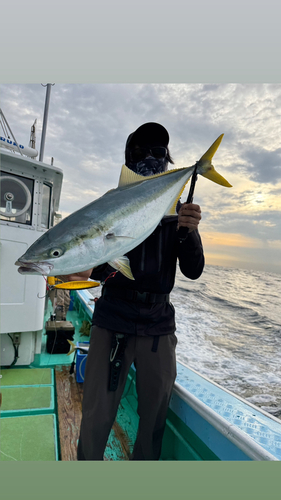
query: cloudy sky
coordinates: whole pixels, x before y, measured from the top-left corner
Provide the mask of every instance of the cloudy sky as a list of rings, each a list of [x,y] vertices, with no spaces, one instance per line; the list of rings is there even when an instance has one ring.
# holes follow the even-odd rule
[[[230,189],[221,187],[200,176],[196,186],[194,201],[201,206],[202,216],[200,228],[207,264],[244,268],[281,273],[281,84],[56,84],[52,87],[44,159],[48,164],[54,156],[54,164],[64,170],[64,179],[60,207],[63,217],[87,204],[117,185],[120,169],[124,160],[124,150],[127,136],[144,122],[153,121],[163,124],[170,133],[170,150],[177,167],[193,165],[220,134],[224,133],[224,138],[213,160],[214,167],[234,186]],[[18,142],[28,146],[31,125],[37,118],[37,150],[40,146],[46,88],[38,84],[1,84],[0,89],[1,107]]]

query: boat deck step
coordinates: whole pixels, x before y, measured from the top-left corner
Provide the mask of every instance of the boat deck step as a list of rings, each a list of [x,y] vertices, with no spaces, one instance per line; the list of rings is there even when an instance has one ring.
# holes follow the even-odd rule
[[[2,374],[1,383],[1,387],[19,386],[44,385],[53,385],[53,371],[49,368],[10,368],[8,369],[1,369],[1,376]]]
[[[54,374],[52,369],[15,368],[1,369],[1,394],[2,398],[1,407],[1,444],[0,459],[3,461],[54,461],[58,460],[57,426],[55,412],[54,389]]]
[[[55,404],[53,380],[53,370],[49,369],[32,369],[24,368],[20,369],[16,368],[4,369],[0,372],[2,376],[1,383],[2,402],[1,407],[1,418],[16,416],[42,414],[53,414],[55,411]]]
[[[38,415],[14,417],[9,417],[1,419],[1,440],[0,461],[58,461],[56,415],[54,414]]]
[[[24,415],[54,413],[54,394],[52,386],[47,386],[43,387],[17,387],[1,388],[2,396],[1,417],[19,416]]]

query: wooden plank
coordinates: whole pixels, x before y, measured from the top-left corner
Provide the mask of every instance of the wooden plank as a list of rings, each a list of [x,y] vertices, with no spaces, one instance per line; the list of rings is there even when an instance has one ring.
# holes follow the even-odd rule
[[[130,454],[130,441],[127,434],[119,424],[116,420],[113,425],[113,430],[118,441],[121,447],[122,453],[122,457],[119,459],[125,460],[129,460]]]
[[[62,461],[77,461],[77,442],[79,437],[79,433],[82,414],[83,385],[76,383],[75,374],[70,375],[69,371],[70,367],[68,366],[59,366],[55,368],[57,399],[59,427],[59,433],[61,456]]]
[[[59,426],[59,433],[61,457],[61,461],[77,461],[77,442],[79,438],[79,434],[82,415],[83,384],[76,382],[75,374],[69,375],[70,366],[56,366],[55,373],[57,397],[57,402]],[[118,460],[128,460],[130,455],[130,445],[131,443],[126,431],[122,427],[116,420],[113,425],[114,438],[116,439],[115,448],[120,450],[118,454],[108,454],[113,456]],[[115,444],[108,441],[107,448],[110,448]],[[105,450],[105,461],[107,454]]]

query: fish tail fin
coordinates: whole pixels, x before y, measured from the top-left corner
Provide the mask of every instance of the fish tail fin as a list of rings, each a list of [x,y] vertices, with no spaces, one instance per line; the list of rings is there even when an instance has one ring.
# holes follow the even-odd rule
[[[214,142],[210,147],[204,154],[200,159],[200,161],[203,160],[203,161],[206,160],[211,162],[213,157],[217,150],[221,142],[224,135],[225,134],[221,134]]]
[[[201,175],[216,183],[226,187],[232,187],[232,185],[222,176],[217,172],[211,163],[212,159],[218,148],[223,138],[224,134],[221,134],[214,142],[210,147],[200,159],[198,163],[202,165]]]
[[[71,347],[70,351],[67,353],[67,356],[71,355],[76,349],[76,346],[75,345],[71,340],[67,339],[67,340]]]
[[[213,166],[211,166],[211,167],[206,173],[202,173],[202,177],[203,176],[216,183],[226,187],[232,187],[232,185],[222,176],[215,170]]]

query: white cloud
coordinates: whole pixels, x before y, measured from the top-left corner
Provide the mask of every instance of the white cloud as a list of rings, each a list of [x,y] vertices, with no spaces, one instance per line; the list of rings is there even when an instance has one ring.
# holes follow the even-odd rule
[[[193,165],[220,134],[224,132],[224,138],[213,160],[216,169],[234,186],[229,190],[200,177],[196,186],[194,201],[202,206],[202,230],[237,234],[246,237],[269,241],[280,241],[281,235],[281,183],[277,183],[281,176],[280,138],[281,134],[281,85],[274,84],[125,84],[57,84],[51,88],[51,95],[44,161],[48,164],[53,156],[54,163],[64,170],[64,182],[60,207],[63,214],[71,213],[117,185],[120,169],[124,160],[125,143],[129,134],[145,121],[158,121],[168,129],[170,136],[170,149],[177,167]],[[38,84],[25,85],[1,85],[1,106],[18,141],[28,145],[31,125],[37,117],[37,150],[40,145],[45,96],[45,88]],[[224,245],[225,256],[229,252]],[[186,199],[187,191],[181,199]]]

